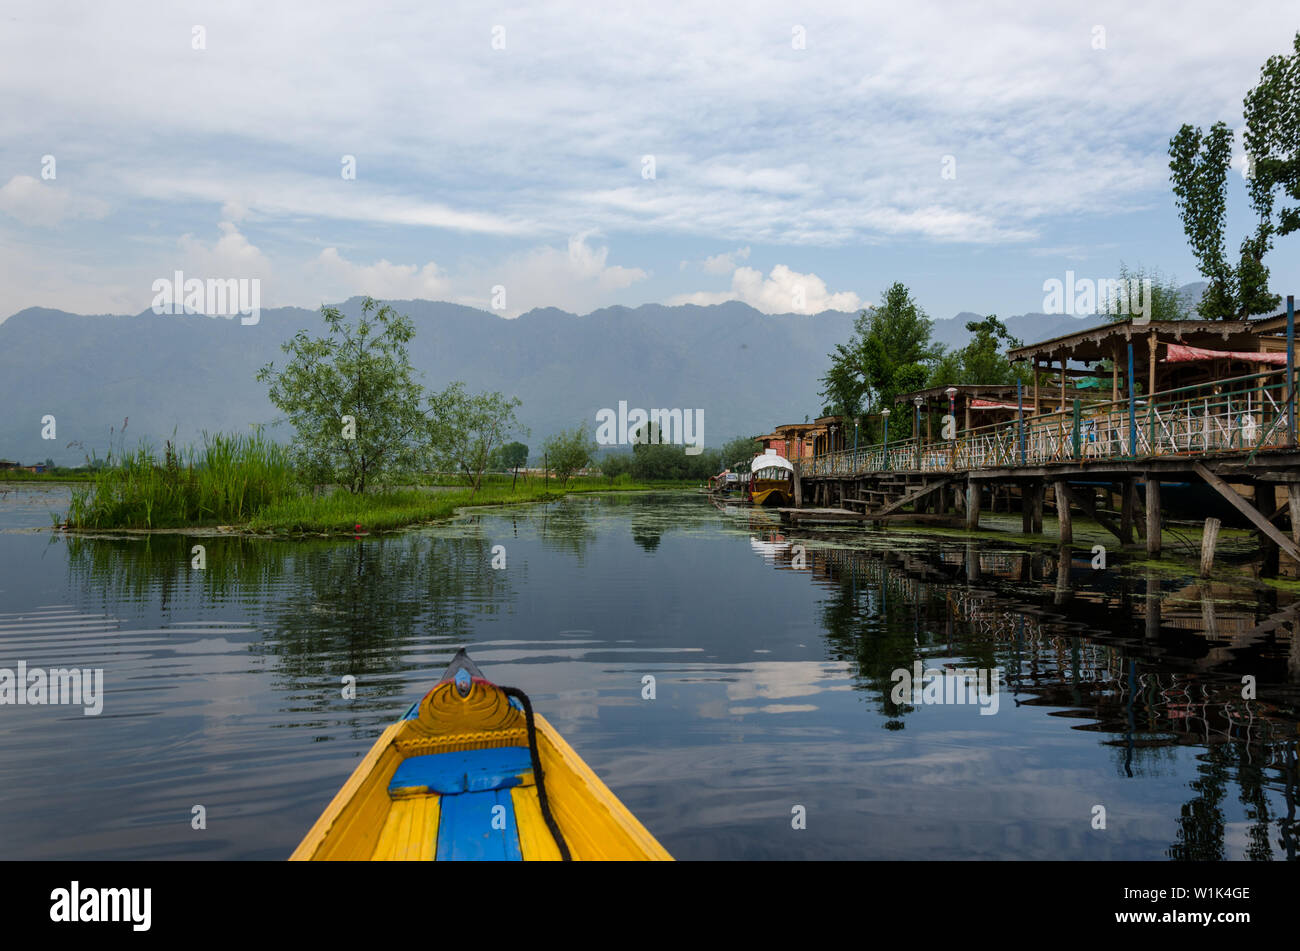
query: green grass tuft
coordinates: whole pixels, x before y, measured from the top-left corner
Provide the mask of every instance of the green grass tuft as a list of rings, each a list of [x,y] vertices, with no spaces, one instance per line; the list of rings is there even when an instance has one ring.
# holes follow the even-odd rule
[[[251,435],[204,435],[201,450],[186,449],[183,457],[168,444],[160,461],[147,444],[95,473],[89,486],[73,492],[67,522],[70,529],[163,528],[245,523],[260,508],[302,494],[286,449],[259,433]]]

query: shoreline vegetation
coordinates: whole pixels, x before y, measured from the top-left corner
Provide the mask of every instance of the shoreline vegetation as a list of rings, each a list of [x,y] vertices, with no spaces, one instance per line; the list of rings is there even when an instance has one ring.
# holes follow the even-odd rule
[[[462,507],[555,501],[571,494],[619,491],[681,490],[698,488],[698,480],[634,480],[630,475],[551,477],[494,473],[483,474],[476,489],[460,476],[434,475],[398,481],[355,494],[343,487],[316,491],[301,483],[287,449],[259,433],[248,435],[205,435],[202,447],[178,452],[168,443],[160,460],[147,445],[121,457],[119,462],[96,469],[79,480],[59,529],[73,534],[121,531],[179,531],[214,528],[259,535],[345,535],[392,531],[453,516]],[[66,480],[29,474],[20,482],[57,482]]]
[[[529,448],[513,438],[529,432],[515,417],[520,400],[498,392],[470,393],[459,380],[434,393],[418,382],[406,348],[416,331],[409,318],[367,297],[355,322],[348,322],[338,308],[322,307],[325,335],[315,339],[303,330],[281,346],[288,360],[282,367],[267,363],[256,375],[294,432],[288,444],[270,439],[259,424],[251,434],[203,434],[201,447],[178,451],[169,440],[160,459],[147,441],[131,453],[121,443],[130,418],[111,430],[108,458],[87,455],[88,474],[79,474],[65,518],[54,526],[71,533],[213,529],[262,535],[346,535],[389,531],[453,516],[462,507],[550,501],[575,493],[703,488],[703,476],[683,465],[685,446],[634,445],[632,462],[613,455],[595,463],[598,447],[585,426],[554,434],[542,445],[543,478],[525,469]],[[714,472],[714,454],[688,458]],[[671,458],[647,450],[667,449]]]

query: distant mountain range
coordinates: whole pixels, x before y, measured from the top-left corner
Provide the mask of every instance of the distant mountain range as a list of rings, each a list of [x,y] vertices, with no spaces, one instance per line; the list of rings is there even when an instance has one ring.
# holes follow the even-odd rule
[[[833,346],[849,339],[856,314],[829,311],[814,315],[765,315],[744,304],[612,307],[581,316],[550,308],[533,310],[513,320],[457,304],[417,300],[388,302],[411,317],[417,330],[409,352],[427,387],[439,390],[452,380],[465,380],[471,390],[499,390],[522,399],[521,419],[532,431],[521,440],[536,449],[547,435],[587,420],[594,428],[596,412],[625,400],[629,407],[703,409],[707,446],[820,414],[819,388]],[[278,418],[255,371],[272,360],[283,363],[280,344],[301,329],[317,334],[322,326],[318,312],[297,308],[263,310],[258,324],[244,327],[239,320],[196,316],[87,316],[31,307],[0,323],[0,459],[78,464],[85,454],[74,440],[104,456],[111,431],[128,419],[126,446],[147,437],[157,448],[174,433],[179,444],[196,443],[202,431],[248,431],[249,425]],[[1096,325],[1102,318],[1028,314],[1004,319],[1011,333],[1028,343]],[[965,312],[934,322],[934,338],[948,347],[963,347],[969,337],[965,324],[984,315]],[[41,439],[43,416],[56,417],[56,439]],[[360,314],[360,297],[340,306],[353,319]],[[283,423],[270,432],[287,439]]]

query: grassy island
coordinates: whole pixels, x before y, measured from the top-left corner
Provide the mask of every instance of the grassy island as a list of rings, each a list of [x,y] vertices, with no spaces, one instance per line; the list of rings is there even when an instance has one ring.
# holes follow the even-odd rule
[[[598,476],[577,476],[565,480],[503,474],[484,474],[476,490],[458,479],[428,475],[403,484],[380,486],[356,493],[341,487],[314,489],[303,484],[292,464],[288,449],[259,434],[205,437],[201,449],[176,452],[169,444],[160,458],[146,446],[93,473],[86,485],[75,489],[63,527],[69,531],[158,530],[224,526],[252,533],[293,534],[347,534],[393,530],[450,516],[462,507],[548,501],[574,493],[695,488],[696,481],[635,481],[625,473],[614,479]]]

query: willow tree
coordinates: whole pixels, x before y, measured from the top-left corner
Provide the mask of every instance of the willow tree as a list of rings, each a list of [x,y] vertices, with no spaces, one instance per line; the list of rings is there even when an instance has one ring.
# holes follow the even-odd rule
[[[543,447],[547,467],[556,474],[562,486],[580,470],[590,465],[598,448],[585,422],[575,430],[558,432],[544,442]]]
[[[463,383],[458,381],[430,399],[432,437],[429,455],[435,468],[460,472],[471,488],[471,500],[481,486],[483,475],[493,464],[512,435],[529,432],[516,418],[515,411],[522,403],[518,398],[508,398],[498,392],[468,394]],[[527,448],[521,445],[526,460]]]
[[[269,384],[269,398],[293,426],[292,454],[301,476],[311,485],[338,484],[355,493],[411,471],[420,461],[429,438],[429,419],[424,409],[425,389],[416,381],[406,348],[415,331],[409,318],[366,297],[360,318],[353,325],[336,307],[321,307],[327,333],[314,338],[303,329],[280,347],[290,358],[282,370],[269,363],[258,372],[257,380]]]

